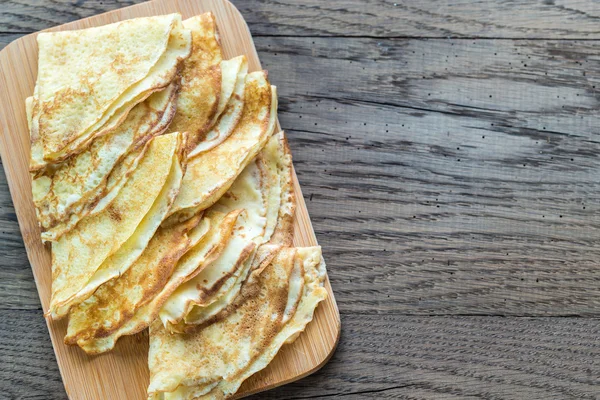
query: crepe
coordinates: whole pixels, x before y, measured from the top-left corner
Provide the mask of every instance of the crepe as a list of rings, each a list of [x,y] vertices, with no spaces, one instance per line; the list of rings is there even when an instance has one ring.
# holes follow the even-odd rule
[[[160,313],[160,317],[169,331],[182,332],[187,328],[186,323],[202,323],[201,318],[206,319],[212,314],[219,311],[229,303],[227,299],[235,298],[252,265],[256,249],[262,244],[270,240],[277,226],[282,233],[277,236],[287,239],[277,244],[290,245],[295,201],[291,184],[281,191],[280,182],[291,181],[291,159],[283,133],[271,137],[264,152],[244,169],[226,194],[208,210],[226,212],[237,209],[244,209],[239,219],[230,241],[220,257],[212,263],[205,266],[198,275],[179,287],[167,301]],[[201,308],[194,319],[188,321],[187,316],[194,308]],[[280,181],[280,172],[283,177]]]
[[[221,98],[222,76],[222,55],[214,15],[210,12],[187,19],[183,23],[184,27],[192,32],[192,49],[191,54],[184,64],[181,72],[182,76],[182,85],[177,104],[177,112],[169,129],[173,132],[188,132],[188,151],[192,150],[204,137],[218,115]]]
[[[149,400],[194,399],[199,398],[216,399],[230,397],[237,391],[242,382],[254,373],[264,368],[274,357],[283,344],[292,342],[312,319],[315,308],[328,295],[323,286],[325,275],[325,265],[322,261],[320,247],[287,248],[280,251],[272,262],[264,268],[255,270],[245,284],[233,312],[209,325],[188,334],[170,334],[158,320],[151,325],[150,332],[149,367],[150,371]]]
[[[159,314],[165,325],[174,324],[182,320],[194,304],[206,304],[224,290],[230,288],[240,274],[248,269],[254,252],[266,226],[266,202],[261,190],[261,171],[254,162],[250,167],[245,170],[223,199],[223,204],[210,209],[209,211],[229,212],[238,209],[243,210],[233,230],[231,238],[220,257],[210,264],[206,264],[196,276],[177,288],[165,303]],[[226,199],[232,200],[225,204]]]
[[[69,315],[69,326],[65,343],[78,345],[89,354],[98,354],[112,349],[121,336],[135,334],[146,328],[156,318],[163,303],[176,288],[180,284],[191,277],[199,266],[218,257],[229,240],[240,210],[236,210],[226,215],[218,212],[206,213],[200,223],[186,237],[178,233],[197,222],[199,215],[179,225],[167,228],[161,228],[138,261],[122,276],[101,286],[90,298],[72,309]],[[182,254],[179,249],[183,241],[188,244]]]
[[[216,387],[211,387],[209,392],[199,399],[217,399],[230,397],[237,392],[244,381],[257,372],[264,369],[275,357],[282,345],[293,343],[304,330],[308,324],[313,318],[314,312],[319,303],[327,298],[327,292],[323,285],[326,274],[325,264],[320,255],[320,247],[318,251],[314,248],[297,248],[298,254],[304,262],[305,275],[303,283],[295,279],[296,284],[292,286],[288,296],[288,301],[284,314],[284,322],[289,318],[291,318],[262,353],[247,368],[233,376],[221,381]],[[300,293],[298,304],[294,301]],[[321,258],[319,262],[315,262],[317,257]],[[314,269],[312,265],[318,265]]]
[[[265,241],[286,246],[292,246],[294,217],[296,206],[296,199],[293,184],[293,171],[292,156],[284,132],[279,132],[271,137],[264,148],[258,156],[265,168],[264,175],[268,182],[267,209],[267,224],[264,237]]]
[[[229,60],[222,61],[221,66],[222,75],[221,100],[217,112],[218,120],[216,124],[211,124],[211,128],[209,132],[204,135],[194,148],[192,146],[188,157],[192,158],[217,146],[227,139],[231,134],[239,121],[241,117],[244,105],[244,92],[248,66],[246,56],[240,56]]]
[[[172,83],[167,89],[153,94],[145,101],[134,107],[124,122],[112,133],[94,140],[89,148],[61,164],[55,169],[45,171],[34,178],[32,185],[34,202],[39,222],[43,230],[42,239],[55,241],[94,209],[100,200],[114,191],[113,198],[120,188],[118,179],[108,179],[114,169],[113,176],[126,179],[130,170],[141,151],[134,151],[135,157],[126,156],[135,150],[141,150],[151,138],[162,133],[174,116],[177,85]],[[115,169],[119,163],[123,164]]]
[[[275,126],[277,102],[276,89],[268,83],[266,72],[258,71],[247,75],[244,93],[244,107],[241,118],[228,138],[218,146],[193,158],[189,161],[180,192],[169,214],[175,219],[180,220],[185,218],[190,214],[194,214],[211,206],[224,194],[241,172],[263,147],[271,134]],[[180,213],[183,217],[176,215]]]
[[[261,181],[258,189],[265,205],[265,214],[264,229],[262,234],[255,236],[253,240],[257,245],[261,245],[262,253],[258,258],[267,258],[271,248],[263,249],[263,243],[267,242],[272,246],[291,246],[292,242],[294,212],[296,207],[292,179],[292,158],[284,135],[282,131],[279,134],[272,136],[253,164],[250,164],[234,184],[231,189],[213,208],[218,209],[224,209],[240,207],[240,199],[251,197],[247,192],[239,189],[246,176],[247,171],[254,172],[254,164],[259,172]],[[232,303],[238,294],[242,285],[248,274],[252,260],[248,259],[243,267],[237,270],[234,275],[235,279],[225,283],[219,290],[204,297],[202,301],[191,301],[194,305],[189,307],[183,321],[173,325],[173,317],[167,328],[173,331],[182,332],[192,329],[197,325],[206,323]],[[195,289],[202,288],[202,284],[197,283]],[[215,266],[208,266],[207,269]],[[264,260],[257,263],[261,264]]]
[[[167,228],[159,228],[143,253],[123,275],[111,280],[100,286],[96,292],[86,300],[71,309],[69,316],[68,332],[64,343],[75,344],[79,341],[84,342],[96,337],[101,338],[111,335],[114,331],[132,317],[137,309],[150,301],[165,285],[178,261],[188,249],[191,241],[188,233],[196,228],[202,216],[198,215],[181,224]],[[199,226],[199,240],[208,232],[208,222]]]
[[[39,50],[38,67],[38,76],[34,93],[31,136],[32,140],[31,169],[36,170],[44,167],[47,162],[56,163],[82,151],[92,139],[111,132],[123,121],[131,108],[154,92],[168,86],[176,76],[180,62],[189,55],[191,48],[191,33],[183,27],[179,13],[170,15],[133,19],[99,27],[73,31],[42,33],[37,37]]]
[[[213,123],[217,120],[228,106],[234,92],[243,99],[243,91],[236,91],[236,85],[241,82],[244,87],[248,68],[247,63],[247,59],[245,55],[241,55],[228,60],[222,60],[221,65],[222,78],[221,81],[221,92],[216,115],[214,116]]]
[[[113,201],[105,210],[83,220],[73,229],[52,244],[52,295],[49,313],[53,318],[59,318],[65,315],[69,308],[88,298],[99,285],[120,274],[124,273],[139,256],[162,221],[177,194],[181,183],[183,172],[185,136],[177,133],[155,137],[149,144],[149,148],[138,167]]]

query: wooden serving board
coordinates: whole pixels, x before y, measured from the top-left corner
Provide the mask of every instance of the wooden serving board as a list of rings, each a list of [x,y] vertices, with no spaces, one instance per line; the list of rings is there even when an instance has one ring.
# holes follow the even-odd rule
[[[42,244],[32,200],[30,176],[28,172],[29,140],[24,103],[26,98],[32,94],[37,72],[37,51],[36,34],[31,34],[15,41],[0,52],[0,153],[23,238],[43,308],[48,310],[51,290],[51,258],[49,249]],[[66,331],[66,320],[47,323],[67,394],[72,399],[145,399],[149,379],[147,364],[148,338],[147,331],[134,336],[121,338],[114,351],[98,356],[88,356],[78,348],[66,346],[63,341]],[[325,284],[330,296],[318,307],[314,319],[296,342],[283,348],[269,367],[248,379],[240,389],[239,395],[243,396],[272,388],[301,378],[317,370],[327,362],[336,347],[340,332],[340,317],[328,279]],[[250,71],[260,70],[261,66],[248,27],[238,10],[226,0],[156,0],[73,22],[53,28],[48,31],[81,29],[115,22],[131,18],[180,12],[184,19],[211,10],[216,16],[225,59],[244,54],[248,57]],[[294,241],[295,246],[317,245],[314,233],[297,180],[294,174],[298,202]]]

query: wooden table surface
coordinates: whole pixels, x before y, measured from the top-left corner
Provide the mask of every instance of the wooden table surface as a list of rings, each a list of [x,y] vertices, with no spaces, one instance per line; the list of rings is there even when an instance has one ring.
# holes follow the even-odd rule
[[[280,123],[288,131],[297,171],[319,241],[323,248],[342,319],[342,335],[337,352],[321,371],[305,379],[256,397],[263,399],[353,398],[460,399],[531,399],[600,398],[600,90],[600,4],[594,1],[456,0],[449,1],[395,0],[235,0],[248,23],[260,56],[280,94]],[[65,396],[4,175],[0,177],[0,399],[61,399]],[[136,1],[4,0],[0,6],[0,48],[24,34],[131,4]]]

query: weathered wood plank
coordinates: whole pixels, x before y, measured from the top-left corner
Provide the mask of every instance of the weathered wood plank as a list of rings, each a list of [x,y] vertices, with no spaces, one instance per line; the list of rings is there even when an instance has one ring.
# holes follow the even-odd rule
[[[597,399],[600,378],[598,332],[600,321],[595,319],[566,318],[434,317],[411,317],[395,315],[374,316],[347,314],[342,317],[344,329],[338,350],[329,363],[316,375],[264,394],[261,399],[300,399],[344,396],[344,398],[447,399],[481,398],[489,399]]]
[[[138,3],[143,2],[140,0],[93,0],[89,1],[69,0],[54,0],[50,1],[28,0],[5,0],[2,4],[2,11],[0,14],[0,31],[3,33],[31,33],[54,26],[99,14]]]
[[[592,0],[551,1],[503,0],[461,0],[426,2],[419,0],[398,1],[390,0],[337,0],[333,2],[325,2],[318,0],[306,0],[299,2],[292,0],[271,0],[251,1],[233,0],[250,25],[253,36],[284,36],[411,37],[564,38],[600,38],[598,19],[600,15],[600,5]],[[35,0],[7,0],[2,3],[3,11],[0,15],[0,33],[28,33],[136,3],[143,0],[108,0],[100,1],[58,0],[42,2]]]
[[[559,1],[493,0],[475,0],[428,1],[414,0],[403,1],[389,0],[341,0],[330,2],[315,0],[306,0],[299,2],[292,0],[266,0],[249,2],[233,1],[243,14],[255,35],[291,36],[396,37],[443,37],[556,38],[600,38],[597,23],[600,13],[600,5],[590,0]]]
[[[0,310],[40,309],[40,304],[31,269],[25,251],[17,220],[8,188],[3,168],[0,172]]]
[[[280,88],[280,122],[288,130],[297,169],[312,219],[329,264],[333,286],[342,297],[339,306],[344,312],[430,314],[574,315],[600,315],[599,278],[600,189],[596,172],[600,167],[600,125],[598,117],[598,43],[485,40],[403,40],[263,38],[257,41],[264,65],[270,70],[271,81]]]
[[[595,398],[600,380],[599,320],[574,318],[435,317],[421,317],[394,315],[358,315],[350,313],[344,315],[342,337],[337,351],[331,360],[321,371],[303,380],[253,397],[257,399],[299,399],[338,395],[351,398],[436,398],[461,399],[470,397],[496,399],[536,399]],[[4,326],[0,331],[0,380],[3,391],[9,399],[66,399],[40,311],[15,312],[0,311]]]
[[[515,113],[525,114],[532,122],[520,121],[527,128],[548,131],[570,127],[572,114],[588,118],[595,110],[600,83],[598,67],[600,41],[477,40],[427,39],[419,40],[411,39],[283,38],[259,38],[255,42],[262,57],[263,66],[271,71],[270,77],[282,84],[282,96],[307,95],[317,97],[374,102],[387,105],[435,111],[455,115],[493,119],[506,125],[519,122],[517,117],[510,117]],[[558,115],[556,121],[539,121],[545,111]],[[546,126],[541,123],[553,122],[553,126]]]
[[[26,400],[53,400],[66,399],[66,396],[45,322],[41,310],[18,310],[11,311],[0,309],[0,317],[2,324],[0,331],[0,382],[1,398],[14,400],[19,399]],[[4,294],[0,298],[4,299]]]

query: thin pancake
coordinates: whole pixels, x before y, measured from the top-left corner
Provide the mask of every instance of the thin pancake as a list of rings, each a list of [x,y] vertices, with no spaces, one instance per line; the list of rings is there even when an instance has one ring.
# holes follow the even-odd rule
[[[188,132],[189,137],[187,150],[191,151],[204,137],[212,125],[217,114],[221,96],[222,76],[221,66],[222,56],[214,15],[210,12],[187,19],[183,23],[184,27],[192,31],[192,51],[190,56],[184,63],[182,70],[182,85],[177,105],[177,112],[170,127],[170,131]]]
[[[170,392],[181,386],[186,386],[212,383],[225,377],[228,369],[238,370],[244,365],[233,365],[239,356],[249,354],[256,348],[266,345],[273,336],[281,321],[287,304],[287,295],[294,266],[295,252],[286,252],[285,256],[282,252],[257,278],[257,285],[248,285],[245,293],[247,300],[229,317],[190,334],[171,334],[158,323],[151,325],[151,342],[149,354],[149,363],[151,374],[149,393],[159,391]]]
[[[296,198],[293,185],[293,173],[292,156],[284,132],[282,131],[272,136],[265,147],[258,156],[262,163],[266,168],[265,176],[268,181],[267,208],[267,225],[264,237],[264,240],[274,244],[278,244],[284,246],[291,246],[293,237],[293,224],[296,205]]]
[[[314,262],[318,257],[314,248],[298,248],[298,255],[305,260],[304,267],[306,272],[304,285],[300,289],[300,282],[294,287],[290,295],[284,318],[291,317],[282,330],[276,335],[274,339],[252,363],[242,370],[222,381],[217,386],[209,385],[210,389],[205,396],[200,397],[194,400],[203,400],[229,398],[237,392],[244,381],[257,372],[264,369],[275,357],[283,345],[293,343],[313,318],[314,312],[319,303],[327,298],[327,292],[323,286],[326,274],[324,261],[320,256],[320,248],[318,252],[319,261]],[[302,295],[292,315],[293,307],[289,307],[293,302],[294,297],[301,290]]]
[[[247,64],[246,55],[234,57],[235,58],[221,61],[221,69],[222,73],[221,86],[221,94],[219,99],[219,103],[215,117],[213,122],[221,115],[227,106],[234,91],[237,80],[239,75],[238,75],[243,67],[246,71],[244,74],[244,80],[247,73]]]
[[[252,262],[252,257],[257,246],[262,243],[267,223],[267,199],[265,195],[268,183],[265,178],[263,169],[259,166],[260,162],[253,162],[243,171],[227,193],[209,210],[213,211],[228,212],[237,209],[244,209],[233,232],[233,236],[220,257],[201,271],[197,276],[180,286],[167,301],[160,313],[160,318],[168,328],[175,331],[179,330],[175,324],[179,323],[188,313],[193,305],[208,306],[229,291],[239,278],[246,275]]]
[[[222,82],[221,99],[227,98],[226,102],[221,102],[217,112],[218,120],[204,136],[188,155],[190,159],[219,145],[229,137],[238,123],[241,117],[244,105],[244,92],[248,66],[247,61],[245,56],[240,56],[230,60],[222,61],[221,65],[222,75]]]
[[[95,206],[113,187],[107,188],[108,177],[117,165],[134,149],[143,147],[151,138],[163,132],[173,116],[177,87],[174,83],[166,89],[156,93],[132,109],[124,123],[113,133],[99,138],[85,151],[69,159],[52,171],[48,170],[34,179],[32,183],[34,202],[41,227],[46,231],[42,233],[43,240],[56,240],[90,212]]]
[[[181,182],[183,156],[181,152],[184,143],[183,135],[175,133],[154,138],[151,142],[147,153],[136,170],[115,199],[104,211],[83,220],[73,229],[52,244],[52,267],[53,271],[52,294],[49,313],[55,318],[65,315],[69,307],[85,299],[94,286],[103,282],[106,277],[111,278],[114,273],[127,268],[146,245],[149,239],[148,234],[155,231],[177,193]]]
[[[101,27],[74,31],[43,33],[38,36],[39,62],[32,121],[32,169],[43,167],[43,162],[58,162],[81,151],[93,138],[110,132],[123,120],[132,107],[158,89],[166,87],[175,78],[179,63],[188,56],[191,49],[191,36],[189,31],[183,28],[179,14],[164,16],[133,19]],[[68,58],[68,73],[63,69]],[[40,161],[40,144],[42,157]]]
[[[270,244],[263,244],[257,250],[253,257],[246,260],[248,264],[237,274],[233,285],[220,291],[213,296],[210,302],[204,302],[208,305],[194,305],[182,321],[177,324],[168,324],[166,328],[172,332],[182,333],[192,332],[200,326],[205,326],[214,322],[215,320],[223,318],[228,314],[235,310],[235,304],[240,293],[241,288],[251,271],[260,270],[270,263],[283,246]]]
[[[217,201],[227,190],[241,172],[263,147],[271,134],[276,120],[276,89],[270,86],[264,71],[247,74],[244,98],[244,107],[241,119],[231,135],[220,145],[190,160],[180,192],[170,214],[190,212],[194,213],[209,207]]]
[[[236,210],[226,215],[219,212],[206,212],[200,225],[189,234],[190,240],[190,246],[185,254],[178,262],[172,274],[159,292],[147,303],[135,311],[134,315],[121,321],[109,335],[96,335],[87,339],[78,340],[77,344],[89,354],[98,354],[112,349],[119,337],[134,334],[146,329],[157,316],[159,311],[166,300],[180,284],[193,277],[202,266],[211,262],[219,256],[230,239],[233,228],[241,210]]]
[[[93,338],[102,338],[110,335],[132,318],[137,309],[151,301],[165,285],[178,261],[188,249],[191,241],[188,233],[196,227],[201,219],[200,214],[181,224],[166,228],[159,228],[142,254],[124,274],[101,285],[95,293],[86,300],[71,309],[69,316],[68,332],[64,343],[71,344],[84,343]],[[208,223],[200,225],[201,232],[205,235],[208,230]]]
[[[114,199],[135,170],[140,161],[145,154],[148,148],[148,143],[142,146],[143,140],[137,147],[127,154],[123,160],[115,166],[108,177],[104,196],[100,199],[90,212],[89,215],[94,215],[104,210]],[[157,129],[160,134],[164,133],[175,112],[175,104],[172,102],[159,123]]]
[[[232,395],[248,376],[267,365],[272,359],[282,344],[302,330],[311,319],[316,305],[326,297],[326,290],[322,287],[324,279],[324,264],[320,263],[320,247],[299,249],[289,248],[281,250],[269,265],[254,272],[244,286],[235,310],[226,317],[188,334],[171,334],[157,321],[151,325],[149,358],[150,378],[149,399],[191,399],[207,393],[212,398]]]
[[[282,246],[286,247],[292,245],[293,225],[293,220],[295,208],[295,199],[292,181],[292,158],[284,135],[281,131],[278,135],[273,135],[257,158],[256,165],[260,168],[263,181],[261,185],[261,192],[266,202],[266,226],[259,244],[268,241],[271,246]],[[233,284],[213,296],[213,303],[205,305],[194,305],[189,311],[184,320],[185,324],[180,323],[171,330],[181,332],[194,328],[192,326],[206,323],[232,303],[238,294],[247,274],[247,270],[241,272]],[[230,199],[237,196],[230,196],[222,199],[217,205]]]

